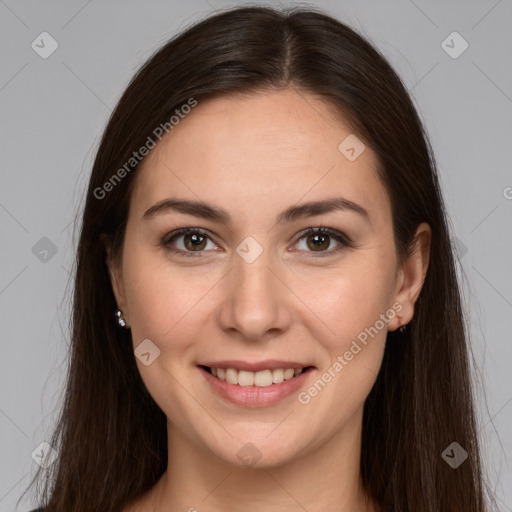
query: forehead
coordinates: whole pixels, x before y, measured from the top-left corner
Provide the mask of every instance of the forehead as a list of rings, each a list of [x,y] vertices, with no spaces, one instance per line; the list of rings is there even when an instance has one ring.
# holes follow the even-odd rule
[[[144,159],[137,173],[131,208],[140,217],[148,207],[167,197],[181,197],[216,204],[232,212],[234,217],[241,219],[253,217],[256,212],[275,214],[292,204],[323,199],[337,194],[365,206],[372,217],[390,208],[385,190],[377,175],[378,161],[368,145],[353,162],[343,152],[345,140],[352,141],[354,136],[348,124],[329,104],[314,96],[290,89],[283,91],[265,92],[249,95],[230,95],[199,102]]]

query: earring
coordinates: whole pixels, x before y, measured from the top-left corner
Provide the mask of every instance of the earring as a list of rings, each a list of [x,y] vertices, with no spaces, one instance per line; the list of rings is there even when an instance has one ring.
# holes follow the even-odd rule
[[[129,325],[128,327],[127,324],[123,316],[122,317],[122,312],[119,308],[115,313],[119,326],[120,326],[126,329],[129,329]]]
[[[397,315],[399,326],[399,332],[403,334],[405,332],[407,324],[403,325],[401,325],[402,323],[402,317],[401,315]]]

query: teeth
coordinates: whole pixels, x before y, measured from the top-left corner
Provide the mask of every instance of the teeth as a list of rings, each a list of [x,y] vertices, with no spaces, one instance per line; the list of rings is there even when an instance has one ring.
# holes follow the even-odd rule
[[[296,369],[292,368],[282,369],[266,370],[255,372],[240,370],[241,371],[231,368],[226,369],[222,368],[211,368],[211,371],[214,376],[231,384],[243,386],[250,386],[254,385],[260,387],[266,387],[275,384],[279,384],[296,376],[301,374],[303,370],[302,368]]]
[[[284,379],[287,380],[291,379],[294,375],[294,370],[292,369],[286,369],[284,372]]]
[[[260,371],[255,373],[254,382],[255,385],[260,387],[264,387],[272,385],[273,381],[273,377],[272,372],[271,370],[263,370],[265,371]]]
[[[284,381],[284,370],[282,369],[276,369],[272,371],[272,381],[275,385]]]
[[[255,376],[255,372],[246,371],[242,371],[244,370],[237,372],[236,370],[232,369],[232,371],[238,374],[238,381],[237,383],[241,386],[247,386],[254,385]]]
[[[230,368],[225,370],[225,381],[231,384],[238,384],[239,382],[239,375],[237,371],[234,369]]]

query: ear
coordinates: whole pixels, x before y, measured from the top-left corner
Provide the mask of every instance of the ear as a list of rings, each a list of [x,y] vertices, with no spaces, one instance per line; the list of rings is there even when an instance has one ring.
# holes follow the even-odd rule
[[[112,240],[110,236],[105,234],[101,234],[100,237],[105,246],[107,256],[106,257],[106,262],[112,288],[118,308],[122,311],[123,316],[129,326],[129,313],[126,300],[122,270],[122,265],[114,256],[112,250]]]
[[[394,320],[389,322],[390,332],[397,328],[410,322],[414,315],[414,306],[422,288],[428,268],[429,263],[431,240],[431,229],[429,223],[421,223],[416,230],[413,252],[406,260],[398,271],[394,300],[403,306]]]

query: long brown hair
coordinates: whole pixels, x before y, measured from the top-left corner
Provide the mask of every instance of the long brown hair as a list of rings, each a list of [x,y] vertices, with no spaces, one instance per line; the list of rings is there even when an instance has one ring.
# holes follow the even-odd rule
[[[166,417],[145,388],[135,362],[129,331],[118,328],[112,313],[117,309],[106,264],[106,252],[100,234],[110,236],[114,257],[121,254],[130,198],[138,162],[131,159],[133,152],[147,143],[148,137],[193,97],[196,101],[232,93],[251,93],[289,88],[324,99],[350,123],[354,133],[378,155],[379,176],[391,199],[395,246],[401,262],[409,253],[417,226],[426,221],[432,228],[430,263],[413,319],[404,334],[389,332],[382,367],[364,406],[361,464],[362,480],[369,495],[387,512],[482,512],[487,509],[476,427],[467,329],[455,267],[455,260],[433,152],[421,122],[404,85],[385,58],[356,31],[315,8],[290,8],[281,10],[254,6],[225,10],[196,23],[161,47],[137,72],[112,113],[97,152],[87,192],[76,259],[69,369],[62,409],[50,443],[59,453],[57,461],[35,477],[45,481],[39,499],[47,512],[115,512],[153,486],[165,470],[167,462]],[[456,470],[444,461],[441,453],[455,440],[470,455]],[[97,193],[123,167],[126,172],[104,193]]]

